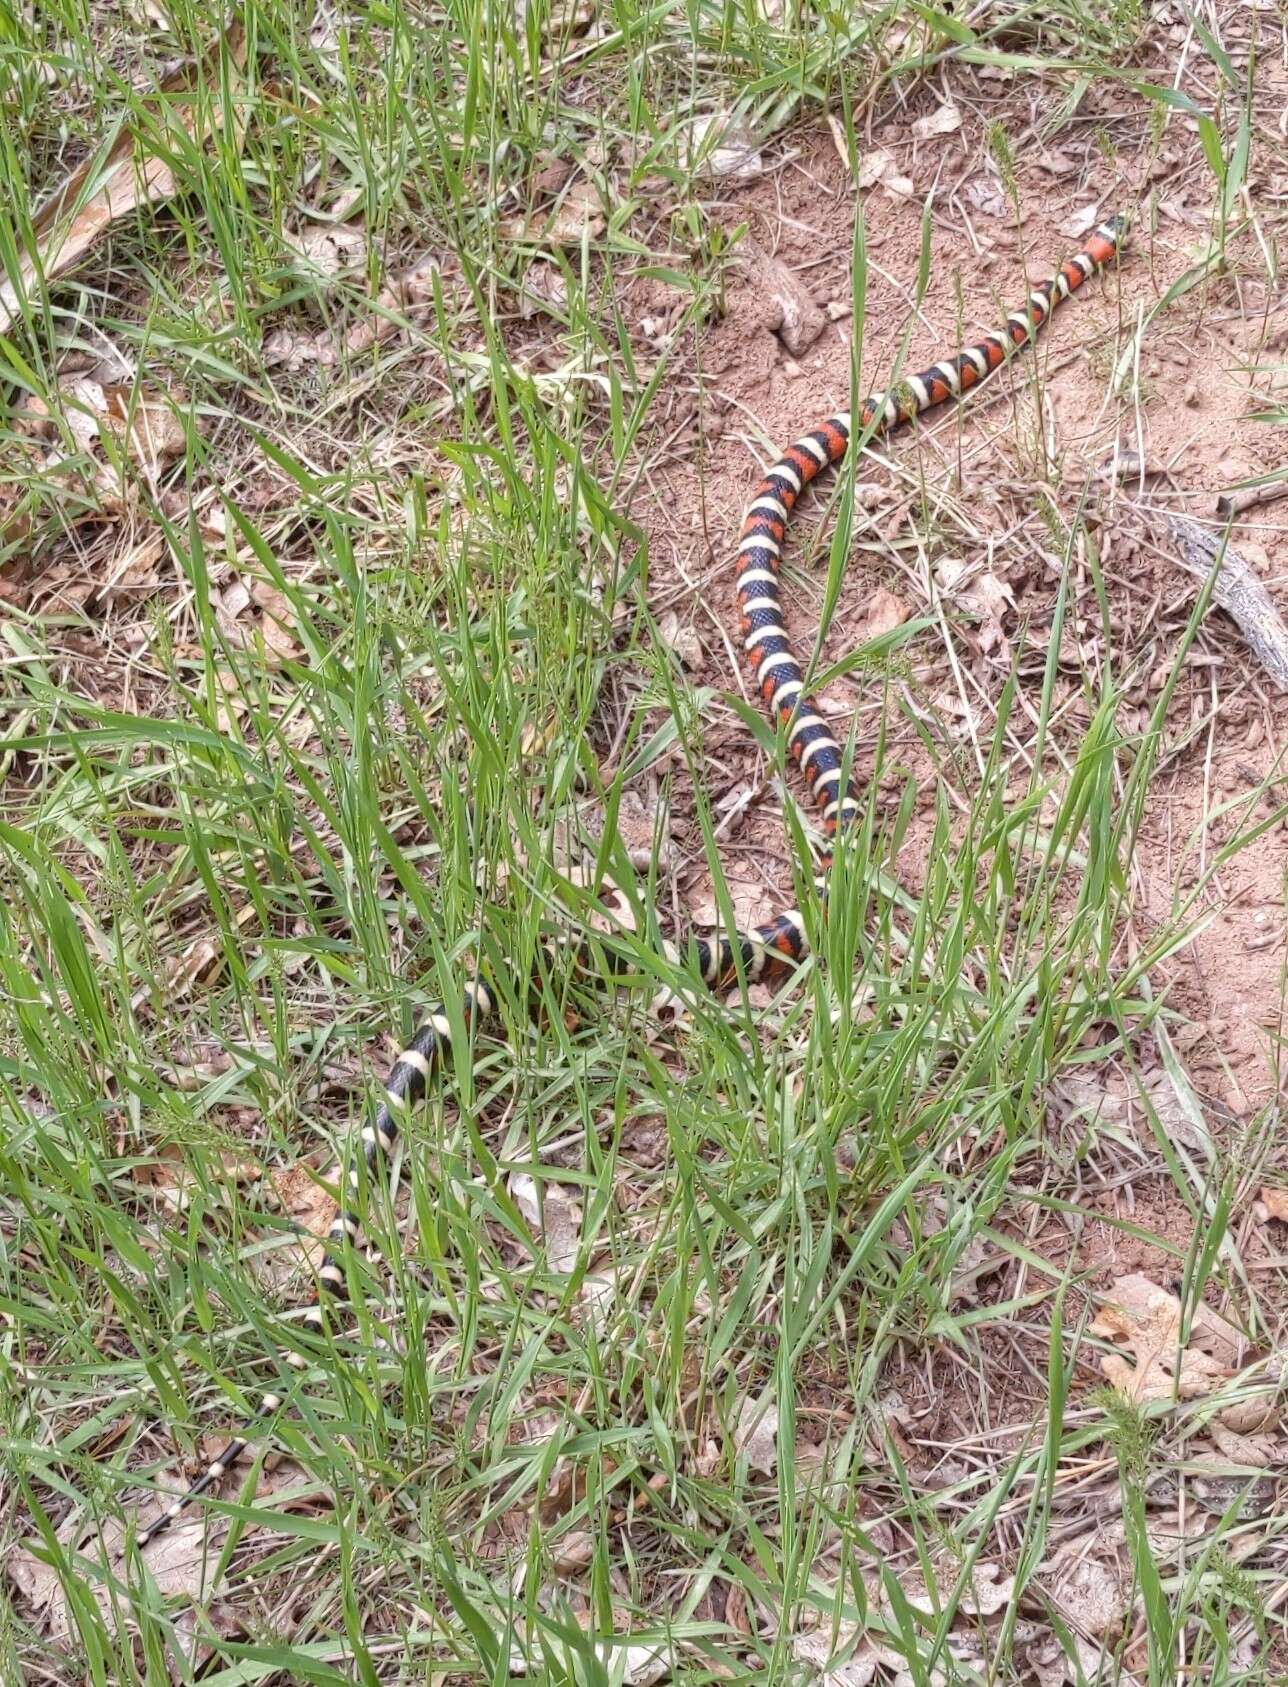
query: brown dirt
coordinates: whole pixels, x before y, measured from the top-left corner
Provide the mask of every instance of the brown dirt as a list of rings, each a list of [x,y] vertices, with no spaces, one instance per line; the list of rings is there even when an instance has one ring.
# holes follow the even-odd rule
[[[1059,559],[1033,494],[1040,488],[1071,521],[1093,470],[1120,451],[1143,459],[1155,498],[1210,519],[1218,492],[1238,479],[1275,468],[1276,432],[1252,417],[1279,381],[1288,325],[1251,230],[1229,240],[1226,268],[1148,320],[1203,247],[1210,207],[1190,185],[1198,179],[1198,143],[1178,131],[1154,152],[1139,118],[1120,121],[1113,171],[1088,141],[1018,170],[1019,227],[984,159],[984,110],[933,149],[911,139],[911,124],[934,105],[921,100],[879,137],[915,190],[907,197],[876,188],[861,196],[869,266],[859,386],[879,387],[891,367],[919,368],[995,323],[1078,242],[1076,216],[1094,203],[1103,217],[1151,192],[1155,226],[1139,229],[1119,271],[1091,284],[1059,310],[1036,350],[964,406],[893,438],[859,468],[860,502],[845,580],[819,659],[824,666],[863,642],[874,593],[887,588],[914,614],[934,613],[926,578],[941,559],[986,560],[1016,593],[1003,643],[988,651],[969,625],[955,627],[979,737],[988,739],[990,706],[1029,618],[1038,659],[1026,667],[1034,707]],[[771,178],[729,195],[723,220],[748,223],[756,239],[799,276],[835,319],[799,360],[784,354],[761,288],[734,279],[725,317],[694,336],[696,453],[658,462],[634,510],[650,534],[650,603],[674,608],[701,648],[694,680],[757,700],[738,659],[729,549],[746,489],[767,459],[820,418],[849,405],[855,325],[847,315],[857,196],[825,129],[798,134]],[[1212,610],[1188,659],[1167,724],[1177,747],[1161,768],[1134,863],[1142,921],[1160,921],[1233,829],[1211,810],[1280,770],[1288,703],[1257,669],[1232,622]],[[1284,960],[1284,825],[1282,821],[1215,876],[1198,903],[1210,923],[1171,964],[1175,1005],[1208,1028],[1193,1071],[1236,1119],[1274,1095]],[[1197,585],[1169,559],[1164,533],[1144,530],[1126,507],[1137,487],[1097,483],[1090,501],[1112,601],[1111,643],[1099,649],[1097,608],[1086,569],[1076,579],[1082,651],[1120,675],[1139,669],[1123,728],[1141,728],[1191,609]],[[781,817],[767,765],[733,712],[717,706],[705,717],[702,755],[712,804],[754,792],[745,817],[725,832],[726,862],[740,913],[756,919],[780,904],[787,877]],[[789,619],[802,655],[813,643],[832,528],[824,499],[798,521],[789,565],[800,572]],[[1288,505],[1270,505],[1236,524],[1233,538],[1288,613]],[[819,694],[842,736],[855,721],[857,774],[869,766],[885,689],[849,675]],[[888,765],[916,768],[928,806],[938,776],[969,797],[970,755],[931,765],[910,725],[891,711]],[[711,894],[680,771],[672,795],[680,849],[679,894],[690,915],[710,914]],[[914,647],[914,702],[951,703],[951,676],[933,636]],[[1128,403],[1110,395],[1110,374],[1143,320],[1136,397]],[[918,306],[911,295],[921,253],[922,194],[934,186],[928,288]],[[916,831],[899,864],[913,885],[919,876]],[[1273,67],[1262,76],[1266,112],[1281,94]],[[1264,186],[1282,192],[1283,170]]]
[[[970,801],[974,735],[988,743],[995,699],[1018,651],[1022,665],[1020,720],[1036,718],[1062,550],[1040,508],[1043,497],[1071,524],[1082,503],[1106,573],[1111,614],[1106,640],[1082,540],[1074,549],[1073,655],[1057,690],[1067,736],[1084,728],[1076,666],[1127,677],[1121,729],[1142,731],[1181,641],[1198,586],[1169,556],[1167,536],[1132,511],[1143,477],[1087,482],[1117,452],[1144,465],[1151,495],[1170,509],[1213,521],[1217,494],[1236,481],[1275,469],[1282,433],[1253,418],[1288,385],[1288,296],[1270,280],[1255,226],[1228,239],[1225,265],[1163,307],[1164,296],[1193,268],[1210,232],[1211,194],[1194,129],[1174,122],[1156,145],[1133,102],[1093,89],[1076,139],[1025,155],[1014,183],[1019,225],[987,160],[986,125],[1021,126],[1022,89],[978,82],[961,132],[924,145],[911,129],[936,103],[926,95],[875,136],[914,191],[858,193],[826,127],[797,133],[765,180],[727,194],[719,220],[739,224],[803,282],[828,319],[813,346],[795,358],[785,352],[757,278],[731,280],[725,316],[694,333],[677,360],[689,375],[675,409],[685,446],[657,457],[632,511],[650,537],[649,604],[679,618],[691,680],[759,704],[740,659],[730,551],[747,489],[777,451],[828,414],[851,407],[851,363],[861,392],[884,386],[893,367],[917,370],[994,325],[1079,242],[1087,211],[1133,210],[1139,223],[1121,267],[1065,303],[1031,353],[969,402],[891,439],[858,468],[855,526],[840,597],[816,659],[823,668],[862,644],[877,593],[892,592],[913,616],[936,612],[929,585],[944,558],[983,564],[1015,593],[999,637],[947,606],[960,678],[937,631],[916,642],[908,680],[874,684],[857,669],[818,695],[840,738],[853,730],[857,776],[868,774],[884,712],[887,768],[915,770],[921,805],[896,868],[910,890],[921,884],[937,781],[949,785],[959,811]],[[1176,1038],[1207,1122],[1236,1170],[1281,1103],[1285,977],[1288,700],[1256,665],[1233,622],[1210,610],[1186,661],[1167,718],[1167,742],[1132,859],[1131,954],[1150,941],[1237,829],[1279,816],[1203,885],[1191,914],[1202,921],[1197,937],[1150,977],[1189,1025]],[[1086,1218],[1071,1232],[1054,1220],[1029,1240],[1037,1253],[1073,1261],[1091,1291],[1135,1271],[1169,1285],[1194,1238],[1194,1218],[1163,1167],[1143,1113],[1130,1114],[1143,1154],[1133,1176],[1084,1189]],[[737,914],[752,923],[782,906],[790,885],[781,786],[734,712],[717,702],[703,712],[700,768],[715,816],[739,807],[722,834],[722,857]],[[895,1355],[885,1376],[910,1404],[909,1459],[925,1464],[969,1425],[1028,1422],[1027,1393],[1044,1393],[1045,1318],[1032,1329],[978,1332],[996,1395],[982,1408],[978,1369],[945,1349]],[[1253,1314],[1242,1291],[1228,1309],[1272,1347],[1288,1327],[1282,1236],[1253,1213],[1257,1178],[1245,1178],[1235,1206],[1235,1244],[1253,1280]],[[793,530],[789,623],[802,657],[816,638],[835,508],[816,495]],[[686,767],[676,758],[670,782],[674,908],[703,923],[715,912]],[[1288,501],[1249,512],[1231,534],[1288,619]],[[1254,132],[1273,134],[1288,78],[1268,57],[1258,71]],[[1255,214],[1288,194],[1284,151],[1267,148],[1246,206]],[[855,215],[861,203],[868,268],[863,322],[849,316]],[[917,301],[924,197],[933,187],[927,291]],[[1088,1345],[1074,1387],[1081,1402],[1103,1379]],[[910,721],[936,718],[934,759]],[[1017,1288],[1014,1270],[987,1288],[1002,1303]],[[1113,372],[1123,357],[1134,379],[1115,397]],[[656,293],[630,300],[641,316],[658,309]],[[1113,164],[1098,151],[1095,133],[1112,135]],[[1226,806],[1274,780],[1248,809]]]

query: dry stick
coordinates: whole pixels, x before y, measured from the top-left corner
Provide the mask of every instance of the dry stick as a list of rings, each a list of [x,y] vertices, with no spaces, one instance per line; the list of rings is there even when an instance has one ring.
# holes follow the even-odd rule
[[[1204,581],[1219,564],[1212,592],[1212,600],[1233,618],[1255,656],[1281,689],[1288,691],[1288,628],[1250,564],[1226,541],[1191,518],[1152,507],[1141,508],[1149,523],[1161,522],[1170,532],[1175,545],[1175,559],[1185,570]]]
[[[1268,503],[1280,498],[1288,497],[1288,478],[1281,478],[1276,481],[1238,489],[1218,496],[1216,507],[1218,515],[1225,520],[1230,520],[1250,508]]]

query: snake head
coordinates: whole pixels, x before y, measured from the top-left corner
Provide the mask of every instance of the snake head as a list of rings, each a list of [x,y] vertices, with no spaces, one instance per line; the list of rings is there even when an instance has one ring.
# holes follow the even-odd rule
[[[1124,213],[1117,213],[1106,221],[1103,226],[1106,231],[1111,234],[1117,249],[1121,250],[1126,244],[1130,236],[1131,222],[1130,214]]]

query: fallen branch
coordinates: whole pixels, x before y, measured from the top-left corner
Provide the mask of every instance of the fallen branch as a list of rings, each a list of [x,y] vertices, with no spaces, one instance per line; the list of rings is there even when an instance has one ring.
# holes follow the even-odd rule
[[[1277,478],[1255,485],[1235,489],[1218,497],[1216,507],[1218,515],[1224,520],[1230,520],[1250,508],[1265,504],[1288,496],[1288,478],[1280,474]]]
[[[1161,521],[1173,537],[1176,559],[1186,571],[1205,581],[1219,563],[1212,591],[1212,600],[1235,620],[1250,649],[1280,688],[1288,692],[1288,628],[1250,563],[1226,540],[1191,518],[1150,507],[1142,512],[1151,523]]]

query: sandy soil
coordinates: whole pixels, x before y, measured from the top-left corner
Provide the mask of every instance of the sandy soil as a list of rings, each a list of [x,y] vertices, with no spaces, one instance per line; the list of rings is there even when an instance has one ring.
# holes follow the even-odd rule
[[[1068,522],[1084,499],[1109,582],[1113,623],[1105,643],[1088,568],[1079,564],[1064,695],[1073,695],[1077,661],[1127,677],[1123,731],[1143,728],[1191,610],[1197,585],[1170,557],[1167,533],[1133,508],[1143,490],[1163,506],[1210,521],[1221,489],[1274,467],[1275,434],[1254,416],[1288,381],[1284,300],[1268,280],[1254,226],[1230,239],[1225,267],[1164,306],[1165,295],[1190,272],[1209,235],[1210,196],[1196,188],[1195,143],[1180,134],[1150,148],[1132,117],[1121,120],[1117,164],[1108,170],[1089,133],[1093,119],[1113,127],[1114,98],[1092,92],[1085,153],[1068,144],[1017,173],[1020,223],[984,153],[982,108],[949,137],[918,144],[911,130],[936,104],[929,96],[879,136],[911,192],[856,191],[827,130],[799,133],[767,180],[729,194],[725,214],[802,281],[821,309],[822,331],[802,355],[787,354],[759,276],[733,281],[724,318],[694,334],[683,355],[690,437],[655,464],[635,508],[651,539],[650,599],[699,682],[752,694],[738,654],[729,547],[746,489],[776,448],[850,401],[850,366],[858,354],[861,388],[880,387],[891,367],[919,368],[996,323],[1077,244],[1089,217],[1150,204],[1118,271],[1092,283],[1059,310],[1035,352],[970,401],[880,445],[860,467],[855,535],[837,608],[821,642],[820,667],[861,644],[891,593],[906,614],[936,614],[947,564],[988,571],[1010,600],[992,626],[946,602],[964,675],[955,680],[937,635],[919,642],[905,706],[939,715],[946,753],[933,767],[906,718],[891,710],[887,765],[915,767],[929,808],[936,776],[968,794],[971,734],[988,741],[991,703],[1018,650],[1035,708],[1060,560],[1041,507],[1047,498]],[[1238,810],[1214,813],[1281,771],[1288,702],[1258,668],[1232,621],[1212,610],[1188,659],[1168,717],[1169,741],[1134,864],[1142,920],[1161,920],[1231,835]],[[1245,1118],[1274,1094],[1284,966],[1284,824],[1280,822],[1215,875],[1198,902],[1209,923],[1171,965],[1175,1006],[1205,1024],[1209,1036],[1190,1051],[1190,1069],[1234,1119]],[[736,715],[716,709],[704,729],[710,798],[717,810],[747,805],[724,835],[735,906],[752,919],[780,904],[787,879],[779,797]],[[798,573],[790,622],[802,654],[814,645],[832,525],[822,498],[798,517],[789,562]],[[1232,539],[1288,613],[1288,504],[1266,505],[1235,523]],[[869,768],[885,687],[851,674],[819,693],[841,736],[854,721],[857,773]],[[681,900],[700,921],[713,905],[680,777],[671,794]],[[861,333],[849,309],[852,249],[860,200],[869,268]],[[934,187],[928,288],[917,302],[924,194]],[[1111,378],[1120,365],[1136,377],[1134,394],[1115,398]],[[915,832],[899,864],[913,886],[918,872]],[[1273,69],[1264,75],[1267,112],[1283,94]],[[1288,185],[1272,172],[1262,185],[1272,199]],[[1278,796],[1271,786],[1253,812],[1272,813]],[[1136,472],[1096,475],[1118,457]],[[642,314],[666,307],[653,291]]]

